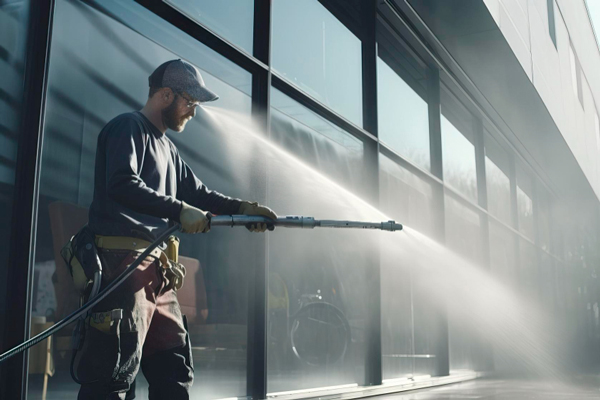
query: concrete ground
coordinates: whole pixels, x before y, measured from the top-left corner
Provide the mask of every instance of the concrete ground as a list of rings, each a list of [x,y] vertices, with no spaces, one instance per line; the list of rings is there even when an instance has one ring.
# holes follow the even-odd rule
[[[469,400],[474,399],[495,400],[579,400],[600,399],[600,377],[588,375],[573,379],[568,383],[558,383],[554,381],[544,380],[506,379],[490,378],[473,380],[449,385],[379,396],[369,398],[375,400]],[[68,376],[58,376],[51,380],[50,389],[47,400],[58,400],[75,399],[77,387],[72,382]],[[41,399],[41,379],[33,376],[30,382],[28,399]],[[136,395],[137,399],[147,399],[147,394],[146,384],[141,376]],[[206,399],[206,395],[195,396],[193,392],[191,398]]]
[[[460,400],[465,399],[502,400],[577,400],[600,399],[600,379],[596,376],[585,376],[574,380],[570,383],[566,384],[543,380],[507,379],[480,379],[438,387],[382,396],[378,396],[375,400]]]

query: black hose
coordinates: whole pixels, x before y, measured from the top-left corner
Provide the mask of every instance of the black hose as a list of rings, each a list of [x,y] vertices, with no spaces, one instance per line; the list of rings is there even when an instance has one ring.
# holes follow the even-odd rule
[[[75,321],[81,316],[87,312],[105,298],[130,276],[147,256],[160,244],[166,240],[173,232],[180,228],[178,224],[168,229],[159,237],[120,275],[114,280],[103,290],[96,296],[87,303],[43,332],[16,346],[0,355],[0,363],[1,363],[13,356],[22,352],[42,341],[68,325]]]

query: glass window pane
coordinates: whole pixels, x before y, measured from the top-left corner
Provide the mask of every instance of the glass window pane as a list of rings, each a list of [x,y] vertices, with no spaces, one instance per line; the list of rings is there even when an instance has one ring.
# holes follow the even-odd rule
[[[476,204],[477,200],[477,183],[475,149],[472,138],[474,134],[473,130],[474,122],[472,115],[465,110],[455,98],[444,88],[442,88],[442,111],[441,122],[443,165],[444,181]]]
[[[516,288],[518,283],[516,264],[516,236],[509,229],[494,221],[490,220],[489,226],[490,256],[490,269],[494,275],[507,285]]]
[[[549,252],[554,251],[554,249],[551,245],[551,226],[553,225],[551,222],[551,202],[552,200],[550,196],[544,189],[540,189],[541,194],[538,198],[538,213],[539,235],[539,245],[544,251]]]
[[[0,237],[3,242],[3,250],[0,256],[0,326],[7,327],[11,324],[5,320],[7,315],[6,310],[15,299],[7,299],[7,276],[10,265],[8,259],[11,246],[11,233],[15,183],[15,169],[22,111],[24,80],[24,73],[26,61],[28,24],[31,1],[22,1],[0,0]],[[3,343],[4,335],[0,335],[0,348],[7,349],[14,343]],[[30,355],[43,350],[40,344],[40,350],[34,349],[30,350]]]
[[[434,208],[434,186],[396,163],[384,155],[380,154],[380,209],[394,219],[432,237],[436,237],[436,225]]]
[[[465,202],[459,200],[447,193],[445,197],[446,235],[446,242],[449,247],[469,260],[482,266],[484,259],[481,237],[481,226],[480,215],[478,211],[466,205]]]
[[[268,393],[356,383],[365,366],[366,333],[369,311],[365,299],[368,294],[367,268],[369,264],[370,243],[361,232],[316,230],[312,231],[284,229],[277,235],[269,235],[268,246],[269,277],[268,352]],[[276,155],[266,160],[269,194],[268,204],[281,214],[295,214],[343,219],[357,218],[364,212],[372,210],[347,189],[359,194],[364,182],[362,178],[364,145],[350,134],[324,119],[278,90],[271,88],[271,140],[284,151],[274,150]]]
[[[508,156],[493,140],[486,135],[486,146],[485,148],[486,156],[485,160],[488,207],[488,212],[501,220],[505,223],[511,225],[511,211],[510,180],[507,172],[509,163]]]
[[[106,123],[118,115],[140,109],[148,98],[148,76],[160,64],[170,59],[183,58],[200,68],[207,86],[220,95],[221,99],[207,107],[200,108],[183,133],[167,132],[167,136],[176,144],[182,157],[208,188],[233,196],[252,199],[257,195],[246,185],[238,183],[252,180],[252,171],[239,168],[230,152],[231,131],[221,128],[223,122],[215,119],[215,109],[227,109],[239,116],[251,116],[251,75],[180,31],[140,5],[132,2],[104,1],[103,5],[111,14],[105,14],[83,3],[58,0],[56,5],[49,73],[44,145],[42,153],[35,264],[39,273],[34,292],[38,304],[46,304],[35,308],[34,314],[55,321],[77,308],[78,300],[71,278],[57,250],[87,221],[87,210],[93,198],[96,145],[99,132]],[[246,395],[247,297],[247,271],[253,270],[256,259],[249,250],[255,246],[240,230],[227,232],[216,230],[209,235],[181,235],[180,259],[187,267],[186,283],[179,293],[179,301],[183,312],[188,318],[196,375],[191,398],[242,397]],[[55,363],[59,375],[68,376],[69,356],[67,351],[70,335],[68,331],[54,337],[57,348]],[[50,397],[75,398],[79,386],[67,379],[63,385],[49,385]],[[146,380],[140,373],[137,378],[137,397],[148,397]],[[41,380],[30,380],[32,392],[41,392]],[[113,19],[110,15],[118,15],[120,20]]]
[[[289,81],[313,97],[331,108],[358,126],[362,126],[362,75],[361,42],[317,0],[274,0],[272,4],[272,67]]]
[[[553,306],[558,305],[557,300],[559,299],[558,292],[558,287],[556,283],[557,273],[555,265],[556,262],[554,258],[544,251],[541,252],[539,280],[540,288],[540,296],[541,304],[549,311],[555,311]]]
[[[252,55],[253,48],[254,0],[249,0],[163,0],[192,19],[204,25],[227,40]]]
[[[532,240],[534,239],[534,226],[532,193],[532,180],[519,168],[517,168],[517,199],[518,217],[519,231]]]
[[[451,375],[454,371],[467,370],[478,370],[477,365],[478,360],[483,353],[482,339],[477,330],[477,322],[472,320],[468,320],[458,317],[460,311],[450,309],[448,315],[448,325],[450,368]]]
[[[423,286],[428,278],[425,274],[412,274],[409,268],[403,268],[393,259],[389,259],[389,252],[383,251],[381,260],[382,304],[382,345],[383,373],[384,379],[395,379],[419,373],[431,373],[436,366],[437,321],[435,317],[435,306],[427,301],[429,294],[413,291],[415,278]],[[380,209],[392,218],[431,237],[437,237],[434,204],[435,189],[433,184],[421,178],[396,163],[384,155],[380,153]],[[413,357],[416,352],[419,356]]]
[[[271,92],[271,139],[302,159],[314,166],[343,185],[359,192],[364,184],[363,178],[364,170],[363,166],[364,148],[363,142],[337,126],[323,118],[278,90],[272,87]]]
[[[523,294],[533,299],[537,298],[539,281],[540,279],[538,270],[536,250],[534,244],[521,238],[519,243],[520,247],[520,259],[519,272],[520,288]]]
[[[413,375],[415,371],[413,324],[413,301],[410,269],[398,262],[389,252],[383,251],[381,255],[381,307],[382,329],[381,335],[382,341],[382,357],[383,379],[395,379]]]
[[[444,334],[444,320],[440,316],[439,310],[440,306],[431,296],[431,289],[427,283],[431,278],[427,273],[413,270],[414,273],[411,278],[413,296],[412,300],[413,310],[414,342],[414,375],[434,375],[438,367],[438,352],[441,343],[448,339]]]
[[[379,57],[377,61],[378,101],[378,130],[381,141],[402,156],[408,159],[424,169],[430,170],[429,128],[428,103],[418,94],[389,66]]]

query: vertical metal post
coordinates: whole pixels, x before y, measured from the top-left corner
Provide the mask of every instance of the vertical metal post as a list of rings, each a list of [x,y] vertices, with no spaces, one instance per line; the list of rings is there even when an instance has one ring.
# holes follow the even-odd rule
[[[485,137],[485,132],[482,120],[477,117],[474,123],[474,141],[476,156],[476,169],[477,179],[478,201],[479,206],[488,211],[487,180],[486,170]],[[480,338],[473,344],[475,348],[475,355],[473,362],[477,370],[481,370],[488,371],[493,369],[493,352],[491,343],[484,338]],[[487,213],[480,213],[480,221],[481,225],[480,230],[482,239],[483,257],[482,262],[485,269],[490,271],[491,265],[490,234],[489,219]]]
[[[367,324],[368,331],[366,338],[367,344],[364,381],[360,382],[366,386],[382,384],[382,352],[381,329],[381,281],[380,248],[375,248],[370,251],[365,273],[368,288],[369,314]],[[363,128],[378,137],[377,93],[377,55],[376,32],[377,2],[372,0],[361,3],[363,17],[362,60],[363,102]],[[367,196],[370,202],[377,207],[379,203],[379,150],[378,141],[367,141],[365,148],[365,162],[367,174]]]
[[[478,205],[486,210],[488,206],[487,191],[486,171],[485,158],[484,133],[484,128],[481,119],[476,118],[474,124],[474,143],[476,159],[477,191],[478,189]]]
[[[428,108],[429,124],[430,153],[431,173],[443,181],[443,167],[441,122],[440,79],[438,70],[434,68],[430,68],[427,73]]]
[[[543,292],[541,289],[544,277],[544,273],[553,274],[553,271],[545,270],[545,266],[542,265],[542,259],[543,259],[541,247],[540,222],[540,215],[539,198],[540,192],[537,182],[533,181],[532,184],[532,201],[534,225],[534,234],[535,252],[536,260],[535,265],[536,271],[532,271],[533,276],[536,278],[535,286],[537,300],[543,301]]]
[[[517,197],[517,183],[516,162],[513,156],[511,156],[509,162],[510,197],[511,209],[511,220],[513,228],[519,230],[518,202]],[[520,272],[521,259],[520,240],[518,235],[514,235],[515,264],[514,276],[517,280],[514,284],[517,286],[519,285],[518,279]]]
[[[255,259],[256,270],[250,271],[248,284],[247,361],[246,365],[247,379],[247,395],[253,399],[265,399],[267,392],[267,332],[268,258],[268,237],[265,235],[257,239],[262,242],[264,246],[257,246],[258,250]],[[266,135],[270,129],[270,103],[269,98],[271,82],[271,74],[269,70],[258,70],[253,73],[252,92],[252,116],[263,129]],[[254,0],[254,26],[253,53],[256,58],[263,62],[268,64],[270,57],[270,23],[271,5],[270,0]],[[260,187],[261,201],[267,201],[267,169],[261,169],[252,172],[257,182],[255,187]]]
[[[430,154],[431,170],[432,174],[443,180],[443,164],[442,143],[441,120],[441,96],[439,71],[434,68],[429,68],[427,75],[428,104],[429,122]],[[436,363],[435,376],[444,376],[449,375],[450,366],[449,355],[449,342],[448,313],[447,309],[441,307],[437,310],[438,318],[438,339],[435,347]],[[445,209],[444,190],[442,186],[438,186],[434,194],[434,209],[436,221],[438,221],[438,230],[435,232],[437,240],[441,243],[445,243]]]
[[[24,78],[24,93],[16,165],[14,197],[10,239],[11,245],[5,248],[9,253],[8,259],[7,290],[5,294],[6,304],[11,304],[6,311],[6,320],[10,322],[10,329],[2,329],[2,341],[8,348],[28,339],[30,328],[30,302],[37,215],[37,179],[39,170],[46,89],[47,67],[51,35],[54,0],[39,0],[31,3],[28,29],[27,50]],[[26,352],[11,359],[0,366],[0,399],[25,399],[27,393],[28,353]]]

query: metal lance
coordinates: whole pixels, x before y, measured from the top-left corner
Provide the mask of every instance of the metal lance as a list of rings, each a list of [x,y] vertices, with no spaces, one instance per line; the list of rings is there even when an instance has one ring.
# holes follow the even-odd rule
[[[342,228],[365,229],[383,230],[392,232],[402,230],[404,226],[392,220],[385,222],[368,222],[356,221],[334,220],[317,220],[312,217],[296,216],[286,216],[275,219],[271,219],[267,217],[247,215],[223,215],[219,216],[211,216],[210,223],[210,227],[225,226],[233,227],[238,226],[247,226],[251,224],[265,223],[270,227],[301,228],[301,229],[328,228]]]

